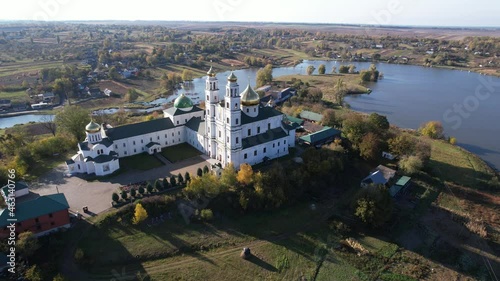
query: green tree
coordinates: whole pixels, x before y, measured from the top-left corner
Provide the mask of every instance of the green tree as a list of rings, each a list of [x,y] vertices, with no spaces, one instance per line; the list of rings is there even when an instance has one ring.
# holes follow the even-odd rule
[[[411,175],[412,174],[418,173],[423,167],[423,162],[418,156],[412,155],[410,156],[404,156],[400,158],[399,165],[400,169],[401,169],[406,173]]]
[[[136,225],[147,219],[148,215],[147,212],[141,204],[142,203],[138,203],[135,207],[134,217],[133,218],[132,223]]]
[[[108,75],[109,79],[114,80],[118,80],[120,79],[120,75],[116,68],[117,67],[112,66],[109,70]]]
[[[312,65],[309,65],[306,70],[307,75],[312,75],[315,69],[316,68]]]
[[[53,84],[53,92],[61,97],[63,97],[63,96],[68,99],[74,95],[73,86],[73,82],[68,78],[56,78]]]
[[[177,185],[176,181],[175,176],[172,175],[170,178],[170,183],[172,187],[175,187]]]
[[[203,173],[205,174],[209,173],[209,169],[207,165],[206,164],[203,168]]]
[[[203,170],[200,168],[198,168],[197,171],[197,176],[200,177],[203,175]]]
[[[154,187],[156,190],[160,191],[162,189],[162,185],[161,181],[157,179],[155,182]],[[148,193],[152,193],[153,191],[153,186],[151,186],[151,190],[148,189]]]
[[[433,139],[440,139],[444,137],[444,130],[442,125],[441,122],[437,121],[429,121],[421,126],[419,130],[420,131],[422,135],[427,136]]]
[[[268,83],[272,82],[273,77],[272,72],[273,72],[273,68],[272,64],[267,64],[264,68],[260,69],[257,73],[256,80],[256,86],[259,87],[260,87],[267,84]]]
[[[214,215],[213,214],[212,210],[210,209],[202,209],[200,213],[200,217],[205,221],[209,221],[213,220]]]
[[[132,197],[136,197],[137,194],[137,190],[134,188],[133,187],[130,191],[130,196]]]
[[[112,200],[117,203],[117,201],[118,203],[120,198],[118,194],[114,192],[112,195]]]
[[[370,132],[365,135],[361,138],[361,143],[359,144],[360,156],[367,160],[372,160],[370,161],[377,160],[380,156],[382,151],[381,146],[382,144],[377,135],[371,132]]]
[[[412,155],[415,151],[415,147],[416,145],[415,141],[413,137],[406,133],[402,133],[402,134],[388,140],[389,151],[396,156]]]
[[[183,184],[184,182],[184,180],[181,174],[182,173],[178,173],[177,177],[179,184]]]
[[[128,89],[126,96],[125,94],[125,99],[130,103],[136,101],[139,96],[139,94],[136,89]]]
[[[123,200],[127,200],[128,196],[127,192],[123,190],[121,193],[121,197]]]
[[[185,182],[188,183],[191,179],[189,172],[186,171],[184,177]]]
[[[42,281],[43,279],[42,272],[37,265],[33,265],[27,269],[24,275],[26,279],[27,279],[30,281]]]
[[[38,240],[38,239],[32,232],[28,231],[27,231],[20,234],[19,233],[18,239],[16,244],[17,248],[16,250],[22,255],[26,258],[28,258],[32,256],[40,246]]]
[[[146,190],[142,185],[140,187],[139,185],[138,191],[140,195],[141,193],[141,196],[144,195],[144,194]],[[152,188],[151,183],[148,182],[146,189],[147,187],[148,189],[148,185],[151,190]]]
[[[51,281],[67,281],[67,279],[59,273],[53,278],[53,280]]]
[[[376,113],[373,113],[369,115],[369,122],[374,125],[377,129],[385,130],[389,129],[390,125],[388,121],[386,116],[380,115]]]
[[[343,65],[342,64],[339,68],[339,73],[344,74],[349,73],[349,66]]]
[[[163,179],[163,188],[166,189],[170,187],[170,185],[166,177]]]
[[[230,188],[234,188],[236,185],[238,181],[237,180],[237,176],[236,172],[232,163],[230,163],[230,164],[226,166],[222,172],[220,179],[221,183],[227,187]]]
[[[367,128],[366,124],[361,115],[354,113],[349,113],[345,118],[342,123],[342,127],[344,135],[352,142],[354,146],[358,146],[360,143],[362,138],[367,132]]]
[[[185,81],[192,81],[193,79],[193,72],[191,70],[185,69],[184,69],[182,73],[182,80]]]
[[[354,200],[354,214],[364,222],[374,227],[379,227],[386,223],[391,217],[393,206],[393,201],[386,187],[382,186],[368,186],[370,187],[361,188]]]
[[[342,78],[340,78],[336,81],[335,85],[334,90],[335,88],[335,99],[338,105],[339,104],[341,107],[343,104],[344,98],[347,91],[346,90],[345,84]]]
[[[56,114],[55,121],[58,130],[65,132],[75,137],[76,140],[80,141],[85,138],[85,127],[89,121],[89,112],[86,110],[78,106],[66,106]]]
[[[322,125],[325,126],[333,127],[337,125],[337,122],[335,112],[333,109],[327,109],[323,112]]]
[[[321,64],[318,68],[318,74],[323,75],[325,74],[326,70],[326,66],[323,64]]]

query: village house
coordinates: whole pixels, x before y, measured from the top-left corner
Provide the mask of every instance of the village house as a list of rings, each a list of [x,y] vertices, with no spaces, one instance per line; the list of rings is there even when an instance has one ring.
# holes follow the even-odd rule
[[[40,236],[46,235],[63,228],[69,228],[70,226],[69,206],[64,194],[60,193],[60,194],[45,195],[32,200],[20,202],[16,204],[15,213],[15,218],[17,219],[16,228],[16,236],[21,233],[27,231],[32,231],[35,235]],[[8,209],[0,210],[0,238],[4,238],[9,236],[10,231],[7,227],[11,223]]]
[[[390,181],[395,177],[396,171],[385,166],[381,165],[379,165],[366,177],[361,181],[361,187],[367,187],[371,185],[384,185],[388,187],[390,186]]]

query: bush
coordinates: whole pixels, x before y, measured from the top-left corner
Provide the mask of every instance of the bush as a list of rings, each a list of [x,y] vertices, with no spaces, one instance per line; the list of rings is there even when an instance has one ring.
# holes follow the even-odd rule
[[[126,191],[122,191],[121,193],[121,197],[123,200],[127,200],[128,196],[127,192]]]
[[[209,221],[213,220],[213,213],[211,209],[202,209],[200,215],[201,219],[205,221]]]
[[[120,199],[118,194],[117,193],[113,193],[112,195],[112,199],[114,202],[118,202],[119,200]]]
[[[177,185],[176,181],[175,176],[172,175],[170,178],[170,183],[172,187],[175,187]]]
[[[458,140],[454,137],[450,137],[449,139],[449,143],[453,145],[455,145],[457,141]]]
[[[423,167],[423,162],[419,157],[415,156],[403,156],[399,162],[399,167],[406,173],[411,175],[416,173],[420,171]]]
[[[135,188],[132,188],[130,191],[130,196],[132,197],[136,197],[137,193],[136,195],[137,192]]]
[[[76,249],[76,250],[74,254],[74,258],[77,264],[82,264],[84,263],[85,255],[82,249],[80,248]]]
[[[138,190],[141,195],[143,195],[145,192],[145,190],[143,186],[140,186]],[[150,185],[151,187],[151,185],[149,182],[147,186],[148,186],[148,189]]]

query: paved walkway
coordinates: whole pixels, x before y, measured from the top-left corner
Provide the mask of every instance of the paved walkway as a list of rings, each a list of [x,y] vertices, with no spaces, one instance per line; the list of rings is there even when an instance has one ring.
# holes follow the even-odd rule
[[[112,193],[118,191],[118,187],[134,183],[144,181],[153,181],[160,178],[169,177],[180,173],[184,176],[184,172],[188,172],[192,175],[196,175],[197,169],[209,164],[206,160],[207,156],[201,155],[180,162],[162,166],[157,168],[146,171],[128,171],[101,182],[97,181],[88,182],[76,176],[68,176],[66,173],[67,169],[65,164],[60,165],[47,174],[39,178],[38,182],[34,182],[30,184],[31,197],[35,197],[39,195],[45,195],[57,193],[64,193],[70,206],[70,210],[82,212],[83,206],[88,206],[90,212],[97,214],[111,208]]]

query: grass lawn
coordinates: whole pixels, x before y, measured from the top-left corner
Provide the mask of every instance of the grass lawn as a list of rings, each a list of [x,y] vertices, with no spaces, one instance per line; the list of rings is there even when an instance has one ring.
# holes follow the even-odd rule
[[[18,91],[7,92],[5,91],[0,91],[0,99],[7,99],[11,100],[12,103],[20,103],[31,100],[24,90],[20,90]]]
[[[294,78],[302,80],[304,83],[308,82],[311,86],[319,88],[323,93],[323,99],[332,102],[336,102],[335,97],[335,84],[339,79],[343,79],[346,90],[350,92],[361,93],[367,93],[367,88],[359,84],[360,80],[359,75],[355,74],[326,74],[324,75],[289,75],[277,77],[275,80],[278,81],[290,81]]]
[[[156,158],[154,156],[143,153],[140,154],[123,158],[120,158],[120,166],[127,168],[138,170],[142,170],[144,171],[159,167],[163,165],[163,163],[161,162]]]
[[[441,180],[452,182],[456,184],[473,188],[481,189],[487,182],[491,180],[494,175],[494,171],[489,167],[478,157],[456,146],[440,141],[431,141],[431,158],[429,164],[435,174],[437,174]]]
[[[202,153],[185,142],[181,144],[167,147],[163,148],[161,154],[171,162],[173,163],[188,159],[199,155]]]

